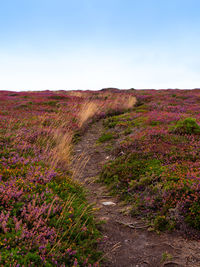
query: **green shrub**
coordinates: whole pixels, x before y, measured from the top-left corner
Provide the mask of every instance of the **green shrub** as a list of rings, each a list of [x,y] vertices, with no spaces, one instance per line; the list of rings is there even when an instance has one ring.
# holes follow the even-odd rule
[[[168,225],[168,222],[165,216],[161,216],[160,215],[156,216],[156,217],[154,221],[154,225],[155,229],[160,230],[166,230]]]
[[[114,128],[117,124],[119,120],[117,116],[112,116],[114,117],[108,117],[108,118],[104,120],[103,125],[104,123],[104,127],[110,128]]]
[[[57,95],[53,95],[49,97],[49,99],[62,100],[68,99],[68,97],[67,96]]]
[[[128,135],[132,133],[132,129],[130,127],[128,128],[125,130],[124,130],[123,134],[126,135]]]
[[[161,124],[160,121],[151,121],[150,125],[152,126],[156,126]]]
[[[142,158],[142,155],[136,154],[124,155],[126,156],[119,157],[113,161],[111,161],[107,164],[104,167],[101,174],[101,180],[108,184],[111,184],[115,189],[118,182],[118,190],[122,189],[126,189],[128,187],[133,187],[142,186],[144,187],[152,182],[150,177],[158,176],[161,174],[162,170],[161,164],[159,160],[155,159]],[[131,180],[128,183],[127,178]],[[116,179],[117,176],[120,179]]]
[[[58,101],[47,101],[49,102],[44,102],[44,104],[55,107],[56,105],[57,107]]]
[[[114,137],[115,136],[111,133],[109,132],[107,133],[103,133],[98,140],[100,142],[104,142],[112,140]]]
[[[76,131],[74,134],[74,135],[72,140],[73,144],[77,144],[81,139],[81,135],[80,131]]]
[[[195,118],[185,118],[187,119],[179,120],[176,124],[176,125],[171,128],[170,131],[174,133],[183,134],[200,134],[200,127],[197,123]]]

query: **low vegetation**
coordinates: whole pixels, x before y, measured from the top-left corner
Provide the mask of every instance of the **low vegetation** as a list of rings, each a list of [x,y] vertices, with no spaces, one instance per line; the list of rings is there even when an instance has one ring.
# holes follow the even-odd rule
[[[103,142],[109,141],[113,139],[114,137],[112,133],[110,132],[106,132],[108,133],[103,133],[98,140],[100,143]]]
[[[117,133],[118,139],[112,150],[115,159],[107,163],[103,168],[100,179],[107,184],[114,194],[119,194],[121,198],[132,204],[132,214],[147,219],[154,229],[161,230],[167,230],[178,229],[183,233],[191,237],[199,238],[200,222],[199,211],[200,213],[200,180],[199,171],[200,167],[199,158],[200,145],[199,141],[200,125],[200,110],[199,108],[200,90],[164,90],[157,91],[151,90],[141,90],[133,92],[138,100],[137,104],[133,110],[125,114],[117,116],[109,117],[104,120],[105,132],[111,129],[113,134]]]
[[[179,120],[176,124],[176,125],[172,127],[171,131],[178,134],[200,134],[200,127],[198,123],[197,123],[195,118],[185,118],[187,119]]]
[[[113,194],[117,194],[124,200],[131,204],[131,213],[148,221],[150,226],[157,230],[170,230],[177,229],[189,237],[200,238],[200,165],[199,161],[200,151],[199,135],[200,131],[200,90],[135,90],[111,92],[106,90],[97,92],[63,92],[40,92],[18,93],[2,91],[0,95],[0,261],[3,266],[98,266],[100,254],[97,250],[97,245],[101,237],[94,219],[92,209],[86,202],[84,189],[72,179],[73,175],[70,168],[71,160],[73,156],[73,144],[79,141],[83,132],[93,122],[100,119],[104,119],[104,131],[96,143],[111,153],[114,160],[108,162],[102,169],[100,180],[107,184]],[[136,98],[137,104],[132,108]]]
[[[0,262],[2,266],[99,266],[100,254],[97,250],[97,245],[101,237],[94,219],[92,209],[86,202],[84,189],[72,179],[72,174],[70,168],[70,163],[72,156],[72,145],[80,136],[82,129],[94,120],[105,117],[107,113],[111,111],[120,112],[129,106],[131,99],[136,100],[131,94],[120,93],[115,96],[110,93],[86,92],[79,92],[79,96],[64,92],[52,92],[48,91],[42,92],[14,93],[3,91],[0,95]],[[118,97],[123,101],[119,108]]]

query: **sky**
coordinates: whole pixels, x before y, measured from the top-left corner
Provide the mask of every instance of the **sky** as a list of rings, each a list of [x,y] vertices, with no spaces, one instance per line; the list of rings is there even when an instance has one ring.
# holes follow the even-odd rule
[[[0,0],[0,90],[11,90],[15,91],[28,90],[63,90],[86,89],[95,90],[108,87],[145,89],[178,88],[200,88],[200,0],[194,0],[5,0]]]

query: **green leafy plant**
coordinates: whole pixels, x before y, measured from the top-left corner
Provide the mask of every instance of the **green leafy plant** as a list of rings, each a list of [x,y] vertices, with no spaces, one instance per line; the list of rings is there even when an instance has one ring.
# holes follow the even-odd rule
[[[174,133],[183,134],[200,134],[200,127],[197,123],[195,118],[185,118],[187,119],[180,120],[177,122],[175,126],[171,127],[170,131]]]
[[[162,255],[161,263],[162,262],[164,262],[168,260],[172,260],[172,258],[173,258],[171,254],[167,252],[164,252]]]
[[[111,140],[115,137],[114,136],[112,133],[108,132],[107,133],[103,133],[98,140],[98,142],[103,143],[101,142],[106,142]]]
[[[158,217],[157,215],[154,221],[154,226],[156,230],[166,230],[168,225],[168,222],[165,216],[163,214],[162,216],[158,215]]]

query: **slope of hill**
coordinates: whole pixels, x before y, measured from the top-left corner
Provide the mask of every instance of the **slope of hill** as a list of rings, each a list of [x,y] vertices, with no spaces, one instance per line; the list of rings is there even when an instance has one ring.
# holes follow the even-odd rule
[[[122,92],[113,99],[113,95],[94,92],[79,93],[79,95],[73,95],[66,92],[53,92],[49,91],[37,92],[11,92],[1,91],[0,96],[0,226],[0,263],[4,266],[85,266],[98,266],[99,253],[95,249],[100,236],[93,217],[91,207],[86,203],[84,188],[72,180],[70,168],[72,145],[77,138],[77,133],[93,120],[105,117],[107,113],[118,113],[134,104],[135,98]],[[122,101],[119,106],[119,97]]]
[[[200,109],[200,90],[108,90],[99,91],[63,91],[23,92],[19,93],[3,91],[0,94],[0,246],[0,262],[5,266],[24,266],[28,265],[53,266],[129,266],[133,264],[140,266],[199,266],[200,260],[198,249],[200,224],[199,215],[200,166],[199,161]],[[96,183],[96,179],[107,185],[107,190],[102,184]],[[104,226],[98,226],[100,220],[105,220]],[[165,231],[159,236],[154,232]],[[102,263],[103,258],[108,259]],[[96,206],[92,207],[93,201]],[[103,255],[98,250],[103,251]],[[85,189],[89,190],[86,194]]]

